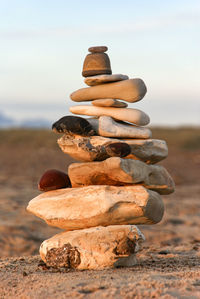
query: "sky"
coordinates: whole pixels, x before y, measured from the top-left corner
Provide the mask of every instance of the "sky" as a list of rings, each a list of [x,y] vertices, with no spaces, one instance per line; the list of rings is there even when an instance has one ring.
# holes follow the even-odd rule
[[[141,109],[150,116],[152,125],[200,125],[200,4],[200,0],[170,0],[166,1],[146,0],[102,1],[84,0],[64,0],[4,0],[0,0],[0,114],[15,118],[19,122],[25,119],[35,119],[42,118],[54,121],[63,116],[69,114],[69,105],[77,105],[70,100],[69,94],[80,88],[86,87],[81,76],[83,62],[90,46],[103,45],[108,46],[108,52],[111,62],[112,72],[125,74],[132,78],[142,78],[146,84],[148,91],[145,97],[138,103],[128,105],[132,108]]]

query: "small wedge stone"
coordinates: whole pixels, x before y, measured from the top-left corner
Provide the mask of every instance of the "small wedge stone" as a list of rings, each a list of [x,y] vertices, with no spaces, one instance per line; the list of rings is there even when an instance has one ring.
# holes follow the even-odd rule
[[[73,268],[81,270],[88,269],[101,269],[122,266],[134,266],[137,262],[135,254],[141,249],[141,244],[145,239],[143,235],[137,227],[133,225],[115,225],[117,226],[99,227],[67,232],[62,232],[43,242],[40,247],[40,255],[43,261],[49,266],[55,268],[65,267],[66,268]]]
[[[89,186],[80,188],[62,189],[45,192],[36,197],[29,202],[27,209],[30,212],[46,221],[48,225],[67,230],[75,230],[98,226],[102,226],[128,224],[151,224],[158,223],[162,218],[164,211],[164,206],[160,195],[156,192],[146,189],[142,186],[125,186],[121,187],[100,185],[96,186]]]
[[[144,139],[151,138],[152,136],[151,130],[147,128],[131,125],[127,123],[121,122],[116,122],[112,117],[106,116],[102,116],[98,118],[100,119],[87,119],[87,120],[95,130],[98,134],[98,135],[106,137],[125,138],[131,138]]]
[[[168,154],[168,150],[166,142],[162,140],[152,139],[128,139],[124,140],[115,138],[111,138],[99,136],[86,137],[74,136],[76,137],[69,136],[65,134],[57,141],[62,151],[78,161],[90,162],[91,161],[101,161],[106,159],[110,157],[124,157],[129,159],[140,160],[149,164],[153,164],[158,162],[166,158]]]
[[[107,84],[101,84],[94,86],[80,89],[74,92],[70,95],[71,99],[76,102],[89,101],[106,98],[120,99],[129,102],[136,102],[141,100],[145,95],[147,90],[144,82],[140,79],[129,79]]]
[[[112,157],[100,162],[74,163],[71,164],[68,169],[68,173],[73,187],[81,187],[91,185],[109,185],[120,186],[134,184],[142,184],[145,188],[150,189],[156,191],[161,194],[171,194],[174,190],[174,184],[173,180],[165,168],[159,165],[148,165],[145,163],[140,161],[128,159],[124,159],[116,157]]]
[[[125,108],[129,105],[127,103],[119,101],[120,100],[114,99],[97,99],[99,100],[94,100],[92,101],[92,105],[99,107],[110,107],[121,108]]]
[[[88,77],[84,79],[84,82],[89,86],[93,86],[106,83],[116,82],[124,80],[128,80],[130,78],[126,75],[118,74],[114,74],[110,75],[100,75]]]
[[[144,126],[148,124],[149,124],[150,120],[149,116],[142,111],[138,109],[127,108],[123,108],[103,107],[98,107],[87,105],[81,105],[79,106],[74,106],[70,107],[70,111],[75,114],[83,115],[96,116],[109,116],[115,119],[132,123],[136,125]]]

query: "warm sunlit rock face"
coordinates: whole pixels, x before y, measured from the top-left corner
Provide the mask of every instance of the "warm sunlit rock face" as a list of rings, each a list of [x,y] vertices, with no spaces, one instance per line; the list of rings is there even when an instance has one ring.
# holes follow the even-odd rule
[[[146,189],[142,186],[128,186],[122,187],[98,185],[80,188],[63,189],[46,192],[38,196],[30,201],[27,210],[46,221],[47,224],[68,230],[73,230],[87,228],[89,227],[125,224],[151,224],[159,222],[162,218],[164,210],[163,202],[160,196],[157,192],[151,191]]]
[[[129,79],[128,75],[112,74],[111,66],[106,46],[89,47],[89,53],[84,60],[82,72],[85,82],[89,87],[78,89],[71,94],[71,99],[76,102],[90,101],[90,105],[80,105],[70,107],[70,112],[83,116],[68,115],[61,118],[52,125],[53,132],[65,134],[58,141],[58,145],[64,153],[79,161],[70,165],[67,174],[57,171],[44,174],[39,183],[39,189],[44,192],[30,201],[27,210],[45,221],[48,225],[67,230],[43,242],[40,248],[40,256],[48,266],[57,268],[62,267],[80,269],[100,269],[117,266],[134,266],[137,262],[135,256],[145,238],[134,224],[144,224],[149,225],[158,223],[163,218],[164,206],[160,194],[171,194],[175,188],[173,180],[165,168],[155,164],[168,156],[168,150],[166,142],[162,140],[153,139],[151,130],[147,126],[151,120],[144,111],[128,107],[128,103],[138,102],[145,96],[147,89],[142,79]]]
[[[68,170],[69,176],[73,187],[78,187],[90,185],[113,185],[120,186],[134,184],[143,184],[147,188],[156,191],[161,194],[171,194],[174,190],[174,183],[171,177],[164,167],[157,165],[149,165],[140,161],[113,157],[108,159],[101,162],[79,163],[75,163],[71,164]]]
[[[101,269],[110,267],[127,266],[134,266],[137,261],[135,255],[141,248],[141,244],[144,240],[144,237],[137,227],[132,225],[114,225],[116,226],[101,227],[97,227],[68,232],[63,232],[45,241],[41,244],[40,251],[41,258],[45,261],[48,266],[55,267],[61,267],[81,269]]]

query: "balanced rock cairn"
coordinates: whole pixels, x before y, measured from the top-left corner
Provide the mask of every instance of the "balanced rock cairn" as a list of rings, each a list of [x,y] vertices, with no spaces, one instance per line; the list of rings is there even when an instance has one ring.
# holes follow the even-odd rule
[[[127,102],[133,103],[141,100],[146,95],[146,87],[142,79],[129,79],[127,75],[112,74],[109,57],[106,53],[108,47],[91,47],[85,59],[82,74],[85,78],[84,82],[90,87],[79,89],[71,94],[71,99],[76,102],[92,101],[92,105],[82,105],[70,107],[70,111],[74,114],[92,116],[92,118],[85,118],[69,115],[62,118],[53,124],[52,129],[56,132],[65,134],[57,141],[63,152],[82,162],[70,164],[67,174],[57,170],[49,170],[40,178],[39,189],[45,192],[30,201],[27,210],[45,220],[48,225],[54,226],[66,230],[41,243],[40,251],[41,258],[49,266],[82,269],[100,269],[116,266],[133,266],[136,262],[136,254],[141,248],[141,244],[144,240],[144,236],[135,225],[157,223],[163,218],[164,206],[160,194],[171,194],[174,190],[174,182],[165,168],[154,164],[167,157],[168,151],[166,141],[151,139],[152,134],[149,128],[143,127],[150,122],[148,115],[137,109],[127,108]]]

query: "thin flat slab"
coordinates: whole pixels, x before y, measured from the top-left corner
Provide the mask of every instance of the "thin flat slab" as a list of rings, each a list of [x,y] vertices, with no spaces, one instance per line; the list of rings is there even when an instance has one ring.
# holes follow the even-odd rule
[[[116,122],[112,117],[106,116],[102,116],[97,119],[93,118],[88,118],[87,120],[91,125],[96,132],[101,136],[107,137],[124,138],[147,139],[152,137],[152,133],[150,129],[143,127],[141,127],[122,122]]]
[[[87,77],[84,80],[85,83],[89,86],[93,86],[106,83],[116,82],[124,80],[128,80],[130,78],[126,75],[118,74],[106,75],[106,74],[104,75],[99,75]]]
[[[124,80],[112,83],[108,83],[80,89],[74,92],[70,95],[71,100],[75,101],[76,102],[89,101],[93,100],[98,99],[108,98],[119,99],[129,102],[135,102],[139,101],[145,96],[147,89],[143,80],[139,79],[130,79],[128,80]]]
[[[98,227],[68,232],[62,232],[43,242],[40,247],[40,255],[42,259],[46,264],[48,266],[56,268],[73,268],[81,270],[88,269],[101,269],[113,267],[124,266],[129,267],[134,266],[137,262],[135,255],[141,248],[141,244],[145,239],[143,235],[137,227],[132,225],[115,225],[117,226]]]
[[[91,161],[102,161],[110,157],[124,157],[129,159],[140,160],[149,164],[153,164],[158,162],[166,158],[168,154],[168,150],[166,142],[164,140],[150,139],[128,139],[124,140],[115,138],[111,138],[99,136],[85,137],[75,136],[73,137],[65,134],[57,141],[62,151],[78,161],[90,162]]]
[[[100,107],[110,107],[121,108],[125,108],[129,105],[127,103],[119,101],[120,100],[114,99],[97,99],[92,101],[92,105]]]
[[[97,107],[90,105],[81,105],[79,106],[74,106],[70,107],[70,111],[75,114],[83,115],[96,116],[109,116],[115,119],[132,123],[136,125],[143,126],[149,124],[150,120],[149,116],[145,113],[142,111],[138,109],[127,108],[123,108],[103,107]]]
[[[160,195],[156,192],[145,189],[144,187],[139,185],[135,186],[128,186],[122,187],[98,185],[79,188],[64,189],[49,191],[41,194],[30,201],[26,210],[43,219],[48,225],[67,230],[75,230],[98,226],[118,225],[127,224],[152,224],[157,223],[162,219],[164,211],[164,206]]]
[[[112,157],[100,162],[73,163],[69,166],[68,170],[68,174],[73,187],[81,187],[91,185],[109,185],[120,186],[134,184],[142,184],[145,188],[150,189],[156,191],[161,194],[169,194],[173,192],[175,186],[173,180],[165,168],[159,165],[148,165],[145,163],[140,161],[129,159],[124,159],[117,157]]]

